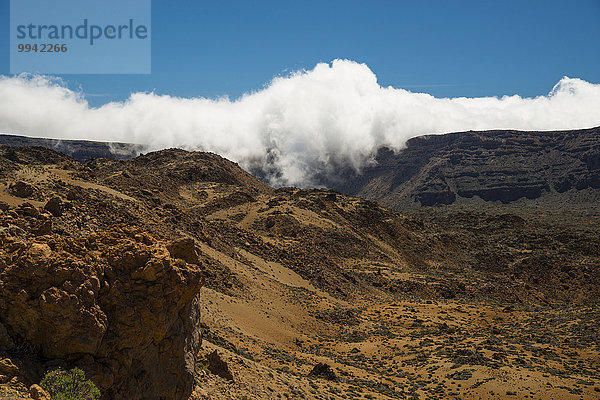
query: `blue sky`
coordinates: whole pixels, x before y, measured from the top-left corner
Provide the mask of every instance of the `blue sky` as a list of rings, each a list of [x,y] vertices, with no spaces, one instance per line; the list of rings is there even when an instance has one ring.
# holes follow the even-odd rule
[[[366,63],[377,76],[381,85],[390,85],[437,96],[494,96],[508,94],[531,96],[546,94],[562,76],[578,77],[593,83],[600,83],[600,0],[557,1],[553,0],[502,1],[269,1],[174,1],[152,0],[152,75],[62,75],[70,88],[82,87],[92,106],[126,98],[130,92],[145,91],[189,97],[212,97],[227,95],[234,98],[245,92],[259,90],[275,76],[302,68],[311,69],[319,62],[342,58]],[[9,74],[9,0],[0,0],[0,74]]]

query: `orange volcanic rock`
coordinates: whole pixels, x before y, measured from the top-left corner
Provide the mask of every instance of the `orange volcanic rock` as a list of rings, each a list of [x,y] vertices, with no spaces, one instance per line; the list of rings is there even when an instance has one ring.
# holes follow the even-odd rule
[[[202,279],[199,266],[171,258],[168,248],[175,246],[157,240],[141,229],[117,226],[107,231],[78,238],[67,238],[51,235],[36,238],[5,235],[1,236],[0,291],[0,319],[3,330],[1,344],[9,350],[15,343],[26,344],[43,359],[59,360],[83,368],[101,390],[104,398],[119,399],[166,398],[173,399],[186,398],[192,391],[195,356],[200,345],[199,311],[196,306]],[[188,253],[194,251],[193,242],[185,241]]]

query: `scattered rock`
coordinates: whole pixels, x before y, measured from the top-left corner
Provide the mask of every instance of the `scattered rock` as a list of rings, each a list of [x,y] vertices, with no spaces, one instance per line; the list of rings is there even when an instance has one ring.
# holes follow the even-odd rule
[[[332,323],[342,325],[350,325],[348,326],[357,325],[360,323],[360,311],[355,309],[348,308],[342,307],[336,307],[336,308],[325,310],[321,310],[317,311],[315,315],[318,319],[326,321]]]
[[[336,381],[337,377],[335,373],[331,367],[328,364],[324,363],[319,363],[317,364],[316,364],[308,375],[309,376],[313,376],[323,378],[332,381]]]
[[[259,222],[263,224],[264,229],[274,234],[281,235],[287,237],[296,237],[302,232],[302,227],[298,220],[292,216],[288,215],[269,215],[263,220]]]
[[[223,378],[232,381],[234,381],[233,375],[231,373],[226,362],[221,359],[217,351],[216,350],[209,354],[208,354],[206,358],[208,362],[208,368],[210,372]]]
[[[9,207],[10,208],[8,203],[4,202],[5,201],[0,201],[0,210],[4,211],[8,211]]]
[[[35,229],[34,234],[38,236],[50,234],[52,231],[52,222],[51,220],[48,220],[41,222],[39,226]]]
[[[67,194],[67,199],[70,200],[76,200],[80,198],[84,193],[84,189],[79,187],[74,187],[70,189],[69,190]]]
[[[34,384],[30,387],[29,391],[30,395],[33,399],[34,400],[51,400],[51,395],[38,385]]]
[[[447,378],[457,380],[467,380],[471,378],[474,371],[475,370],[470,369],[466,369],[464,370],[455,372],[447,375]]]
[[[14,210],[20,215],[27,216],[36,218],[39,217],[40,213],[38,209],[35,206],[28,202],[25,202],[21,204]]]
[[[9,193],[15,196],[23,198],[27,198],[33,195],[35,188],[34,186],[26,182],[22,181],[18,181],[11,184],[8,189]]]
[[[53,197],[45,204],[44,209],[51,213],[54,217],[59,217],[62,215],[64,208],[63,202],[61,198],[57,196]]]
[[[0,374],[8,376],[10,378],[20,375],[20,370],[10,359],[6,358],[0,360]]]

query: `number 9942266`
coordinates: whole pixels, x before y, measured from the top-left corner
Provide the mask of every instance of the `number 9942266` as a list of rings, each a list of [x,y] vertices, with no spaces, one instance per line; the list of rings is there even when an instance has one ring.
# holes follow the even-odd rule
[[[68,51],[68,48],[66,44],[25,44],[21,43],[17,45],[18,52],[37,52],[44,53],[42,52],[49,53],[63,53]]]

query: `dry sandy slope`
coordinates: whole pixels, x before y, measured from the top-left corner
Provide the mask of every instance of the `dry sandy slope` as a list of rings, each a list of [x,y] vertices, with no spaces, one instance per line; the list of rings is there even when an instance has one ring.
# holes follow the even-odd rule
[[[102,161],[84,166],[71,161],[42,165],[23,164],[3,174],[1,199],[13,207],[27,201],[39,207],[54,193],[69,199],[70,208],[54,222],[54,228],[70,235],[102,229],[116,222],[141,225],[163,237],[192,236],[197,240],[206,260],[208,286],[201,289],[203,321],[207,328],[198,366],[197,389],[192,398],[236,399],[299,398],[348,398],[493,399],[509,398],[562,399],[600,398],[599,312],[597,306],[549,304],[535,300],[544,297],[543,287],[527,287],[528,282],[512,279],[512,286],[503,286],[508,277],[464,267],[460,252],[483,250],[478,245],[464,250],[475,237],[465,230],[448,237],[449,231],[381,209],[369,202],[324,191],[270,190],[213,156],[202,156],[201,163],[187,154],[162,152],[133,162]],[[208,372],[204,356],[215,350],[228,362],[234,383]],[[5,189],[15,180],[27,180],[39,189],[34,198],[24,199],[10,195]],[[318,362],[329,364],[338,378],[334,381],[307,375]],[[520,257],[528,253],[519,245],[501,251]],[[492,285],[497,289],[488,296],[482,288]],[[588,264],[597,268],[597,259],[589,256]],[[498,219],[503,224],[511,224],[512,219]],[[204,178],[197,181],[192,178],[200,172]],[[509,304],[520,295],[522,303]],[[217,164],[207,170],[206,162]]]

